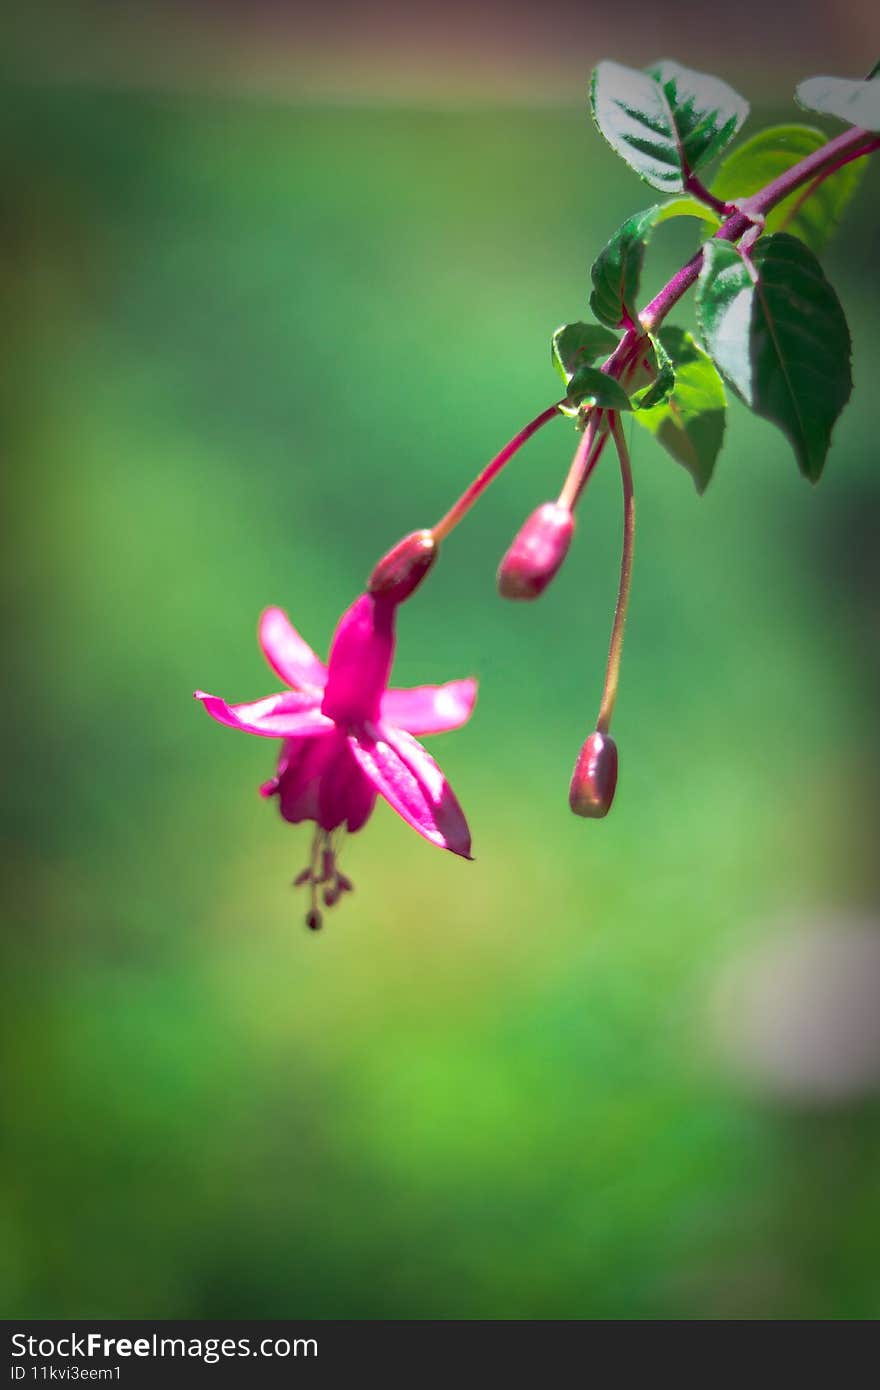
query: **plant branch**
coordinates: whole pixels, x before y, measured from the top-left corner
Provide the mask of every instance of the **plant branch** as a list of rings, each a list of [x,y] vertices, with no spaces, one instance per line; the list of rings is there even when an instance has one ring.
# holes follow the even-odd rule
[[[735,242],[770,210],[801,186],[815,179],[826,171],[836,170],[852,160],[874,152],[880,145],[873,133],[854,126],[804,158],[755,194],[738,204],[737,211],[729,217],[715,235],[719,239]],[[702,248],[672,278],[647,306],[640,316],[641,327],[646,331],[654,331],[677,302],[697,280],[703,263]]]
[[[778,230],[784,230],[798,213],[803,205],[816,191],[826,179],[854,160],[874,152],[880,148],[880,138],[875,138],[870,144],[848,153],[821,171],[803,190],[787,214],[784,222]]]

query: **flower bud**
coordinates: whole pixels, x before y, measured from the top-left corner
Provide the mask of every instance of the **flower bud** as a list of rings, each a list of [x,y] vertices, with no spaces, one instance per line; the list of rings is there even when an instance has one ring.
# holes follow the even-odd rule
[[[516,600],[534,599],[541,594],[556,574],[566,557],[574,529],[574,517],[568,508],[557,503],[546,503],[540,507],[526,520],[502,560],[498,570],[498,588],[503,597]]]
[[[618,756],[616,744],[610,736],[594,731],[585,741],[579,753],[570,784],[569,799],[571,809],[575,814],[588,818],[602,818],[608,813],[614,797],[618,772]]]
[[[431,530],[420,530],[409,534],[396,544],[376,565],[368,581],[368,592],[374,596],[383,598],[393,603],[400,603],[411,595],[423,580],[436,559],[438,548]]]

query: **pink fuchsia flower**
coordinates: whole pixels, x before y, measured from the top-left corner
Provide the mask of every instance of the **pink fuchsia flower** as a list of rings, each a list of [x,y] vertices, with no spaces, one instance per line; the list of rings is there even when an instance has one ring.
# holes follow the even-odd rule
[[[338,839],[345,830],[356,832],[369,820],[378,794],[415,830],[434,845],[470,859],[471,838],[465,817],[440,767],[413,735],[438,733],[459,727],[470,718],[476,699],[476,681],[469,679],[410,689],[387,688],[394,652],[396,602],[364,593],[343,615],[334,636],[326,668],[278,608],[268,608],[260,617],[259,640],[269,665],[290,688],[250,704],[231,705],[200,690],[194,694],[218,723],[282,742],[276,775],[260,789],[264,796],[278,796],[282,816],[293,824],[310,819],[316,826],[309,863],[294,882],[311,886],[311,909],[305,920],[312,929],[322,925],[316,899],[320,887],[325,905],[330,907],[353,885],[337,868]]]

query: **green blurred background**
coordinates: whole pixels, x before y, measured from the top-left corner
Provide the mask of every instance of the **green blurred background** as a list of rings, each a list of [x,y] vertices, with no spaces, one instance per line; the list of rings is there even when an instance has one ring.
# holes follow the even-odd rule
[[[598,140],[579,90],[603,55],[644,63],[664,48],[764,98],[745,133],[765,118],[797,119],[791,105],[769,106],[774,50],[760,60],[717,42],[638,43],[609,21],[574,52],[557,32],[558,83],[550,43],[521,102],[526,45],[465,44],[461,65],[422,53],[422,70],[363,41],[334,67],[332,46],[269,23],[245,40],[228,5],[220,38],[197,6],[189,11],[188,45],[129,5],[113,47],[93,7],[46,43],[23,20],[3,84],[2,418],[10,521],[4,556],[8,678],[0,1309],[5,1317],[870,1318],[880,1314],[876,168],[871,170],[825,262],[852,323],[855,395],[818,490],[799,478],[783,437],[734,405],[716,478],[705,498],[645,434],[633,438],[639,520],[632,608],[616,726],[622,777],[612,817],[581,823],[567,809],[567,781],[602,683],[619,552],[619,483],[604,465],[579,516],[577,547],[540,606],[505,606],[494,594],[494,567],[523,517],[555,493],[577,439],[562,419],[539,435],[446,546],[432,580],[402,614],[396,683],[410,684],[475,673],[481,697],[472,723],[430,743],[462,801],[474,832],[475,864],[433,851],[381,805],[342,863],[358,891],[315,938],[289,880],[305,860],[308,830],[285,825],[255,787],[271,770],[273,746],[218,728],[191,702],[197,685],[234,699],[258,698],[278,683],[263,665],[254,636],[259,609],[278,602],[321,653],[377,555],[403,532],[434,521],[492,452],[553,397],[547,342],[556,324],[584,314],[588,261],[627,214],[651,197]],[[794,53],[779,40],[780,92],[827,65],[833,14],[816,5]],[[655,289],[689,252],[688,232],[665,226],[654,240],[647,287]],[[359,71],[347,100],[332,75]]]

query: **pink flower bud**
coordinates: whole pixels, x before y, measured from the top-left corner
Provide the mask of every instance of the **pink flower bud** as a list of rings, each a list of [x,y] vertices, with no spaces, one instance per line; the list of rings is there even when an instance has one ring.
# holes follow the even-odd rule
[[[602,818],[608,813],[614,797],[618,772],[618,756],[616,744],[610,736],[596,731],[587,738],[579,753],[570,784],[569,799],[571,809],[575,814],[588,818]]]
[[[503,597],[516,600],[534,599],[541,594],[556,574],[566,557],[574,530],[574,517],[569,509],[557,503],[546,503],[540,507],[526,520],[501,562],[498,572],[498,588]]]
[[[369,594],[398,604],[410,596],[423,580],[436,559],[438,548],[431,530],[420,530],[409,534],[396,544],[376,565],[368,581]]]

